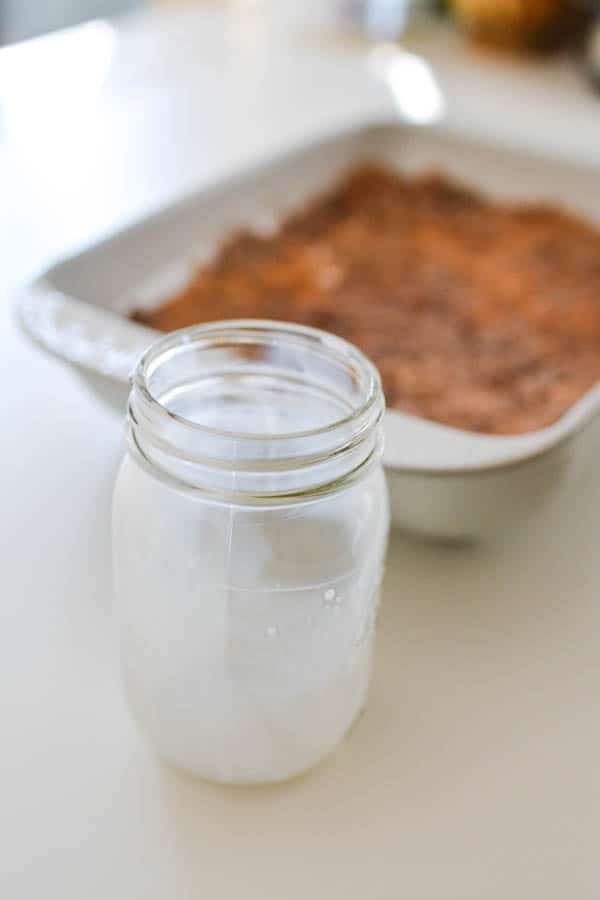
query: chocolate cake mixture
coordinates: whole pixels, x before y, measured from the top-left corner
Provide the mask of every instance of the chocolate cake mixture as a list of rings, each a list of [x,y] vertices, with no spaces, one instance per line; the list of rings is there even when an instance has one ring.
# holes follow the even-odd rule
[[[405,178],[373,166],[363,166],[287,221],[274,237],[239,232],[221,249],[215,261],[199,270],[183,290],[156,310],[136,312],[134,319],[164,331],[218,319],[263,318],[302,323],[337,333],[363,349],[379,367],[389,407],[466,430],[496,434],[517,434],[549,426],[600,378],[600,231],[573,216],[544,205],[501,205],[438,175]]]

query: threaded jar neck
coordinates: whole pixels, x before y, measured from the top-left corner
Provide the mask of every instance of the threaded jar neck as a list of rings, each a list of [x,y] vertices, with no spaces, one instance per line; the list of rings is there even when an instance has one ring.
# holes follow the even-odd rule
[[[385,408],[379,376],[371,362],[350,343],[319,330],[276,322],[247,320],[211,323],[174,332],[160,339],[143,355],[133,375],[129,406],[129,432],[131,453],[154,474],[181,487],[201,491],[217,498],[242,502],[271,502],[335,490],[363,475],[381,457],[381,419]]]

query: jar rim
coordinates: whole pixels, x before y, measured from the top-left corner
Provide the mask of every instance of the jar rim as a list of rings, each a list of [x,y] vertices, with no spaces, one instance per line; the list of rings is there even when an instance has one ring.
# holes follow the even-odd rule
[[[308,439],[327,435],[356,420],[367,416],[381,401],[382,391],[379,373],[370,359],[351,343],[342,338],[313,327],[273,320],[249,319],[235,320],[222,320],[196,325],[170,332],[152,344],[141,356],[131,376],[131,383],[155,414],[191,431],[225,439],[242,439],[246,441],[265,441],[265,433],[240,432],[217,428],[192,420],[168,408],[149,388],[148,382],[154,371],[168,355],[189,349],[191,345],[200,344],[204,337],[213,341],[220,338],[230,340],[236,335],[246,337],[238,343],[249,342],[250,338],[272,334],[289,340],[297,340],[324,348],[324,355],[337,359],[340,363],[351,364],[356,374],[362,375],[364,380],[363,401],[346,415],[325,424],[302,431],[268,434],[269,441],[284,441]]]

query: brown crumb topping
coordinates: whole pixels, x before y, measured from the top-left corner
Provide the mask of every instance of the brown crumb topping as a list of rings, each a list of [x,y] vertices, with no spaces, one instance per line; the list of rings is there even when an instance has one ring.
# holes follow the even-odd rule
[[[388,406],[465,430],[497,434],[519,434],[550,425],[600,378],[600,231],[574,216],[543,205],[506,205],[494,202],[440,175],[403,177],[373,166],[363,166],[287,221],[275,236],[264,237],[246,231],[233,236],[211,264],[199,269],[185,288],[157,309],[134,313],[134,319],[165,331],[215,319],[262,318],[296,322],[329,330],[350,340],[366,352],[380,368]]]

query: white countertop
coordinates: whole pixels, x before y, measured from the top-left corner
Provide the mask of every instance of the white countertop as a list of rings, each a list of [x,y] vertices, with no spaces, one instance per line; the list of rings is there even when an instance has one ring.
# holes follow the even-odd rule
[[[368,712],[338,754],[307,778],[276,789],[224,789],[191,781],[160,766],[133,729],[121,696],[110,615],[109,505],[112,482],[121,452],[122,419],[71,369],[32,348],[12,324],[9,296],[22,279],[57,255],[197,185],[294,142],[300,136],[389,111],[389,97],[364,73],[364,47],[317,40],[312,32],[286,36],[241,12],[227,19],[213,8],[127,18],[116,29],[88,26],[86,51],[73,60],[65,43],[53,63],[51,45],[33,47],[26,63],[12,61],[23,77],[0,82],[0,364],[5,392],[2,437],[2,538],[0,542],[0,896],[12,900],[163,900],[167,898],[284,898],[288,900],[483,900],[596,900],[600,893],[597,839],[600,828],[600,553],[600,478],[593,465],[588,480],[557,500],[519,539],[461,551],[422,545],[395,534],[390,549],[374,685]],[[457,38],[443,33],[418,40],[446,92],[451,126],[600,165],[600,106],[565,62],[532,66],[459,54]]]

